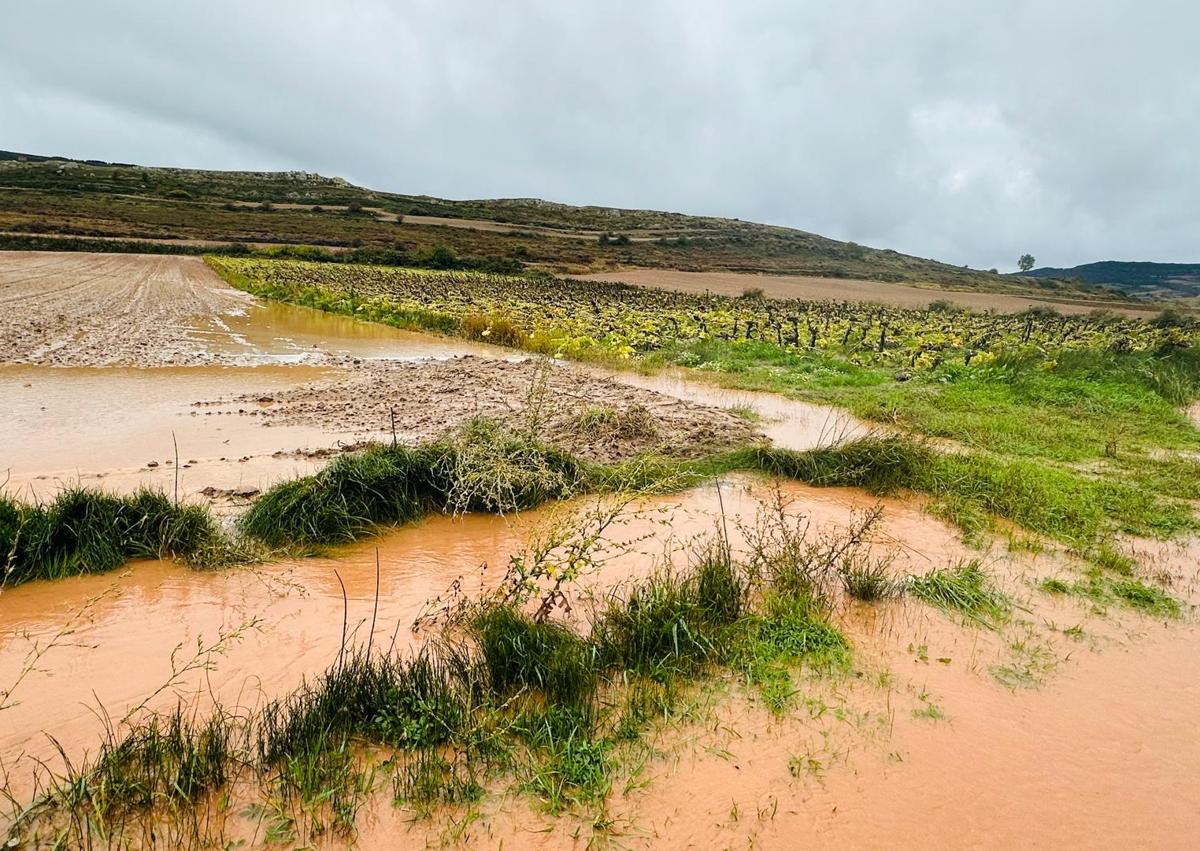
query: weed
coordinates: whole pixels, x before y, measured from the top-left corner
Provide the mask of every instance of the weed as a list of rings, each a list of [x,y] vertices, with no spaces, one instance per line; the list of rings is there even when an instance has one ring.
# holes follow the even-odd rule
[[[839,567],[839,573],[847,593],[856,599],[867,602],[872,602],[900,596],[905,591],[905,583],[892,577],[890,573],[891,557],[873,560],[868,557],[858,556],[847,558]]]
[[[949,612],[956,612],[977,623],[995,628],[1009,619],[1012,609],[1012,602],[1007,596],[991,587],[989,578],[977,559],[951,567],[932,570],[924,575],[911,577],[909,581],[909,589],[914,597]]]
[[[188,557],[212,547],[221,536],[211,515],[199,506],[180,506],[158,491],[143,489],[130,496],[118,496],[79,487],[64,490],[48,505],[28,505],[0,496],[0,585],[112,570],[131,558]]]

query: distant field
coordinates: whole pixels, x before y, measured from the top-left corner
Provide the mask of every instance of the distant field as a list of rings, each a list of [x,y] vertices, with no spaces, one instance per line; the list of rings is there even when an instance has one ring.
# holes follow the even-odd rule
[[[582,280],[620,282],[690,293],[710,292],[723,295],[737,296],[749,289],[759,288],[769,297],[821,300],[876,301],[893,306],[923,308],[933,301],[943,299],[976,310],[995,310],[1001,312],[1016,312],[1038,305],[1049,305],[1063,313],[1082,314],[1101,308],[1132,316],[1151,316],[1157,309],[1132,307],[1126,303],[1059,299],[1011,294],[970,291],[955,291],[867,280],[719,272],[690,272],[654,269],[631,269],[623,271],[574,276]]]

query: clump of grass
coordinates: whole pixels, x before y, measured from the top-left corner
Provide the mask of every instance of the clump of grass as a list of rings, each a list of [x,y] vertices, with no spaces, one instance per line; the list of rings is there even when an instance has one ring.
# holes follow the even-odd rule
[[[559,623],[535,621],[508,604],[485,608],[471,617],[469,629],[479,648],[490,688],[498,695],[509,695],[525,689],[537,690],[549,701],[561,705],[585,706],[595,692],[599,672],[598,655],[594,646],[568,627]]]
[[[1053,577],[1042,578],[1038,585],[1041,589],[1047,593],[1058,595],[1068,594],[1072,592],[1072,585],[1062,579]]]
[[[891,559],[872,559],[861,557],[846,559],[839,567],[839,573],[846,592],[855,599],[866,602],[874,602],[899,596],[905,591],[905,583],[890,576]]]
[[[661,678],[694,673],[703,665],[719,658],[723,650],[721,638],[741,615],[745,604],[746,586],[729,559],[714,550],[690,573],[663,570],[643,581],[610,593],[594,622],[592,639],[606,665],[653,678]]]
[[[485,418],[474,418],[429,448],[435,462],[430,476],[443,509],[457,512],[468,511],[507,512],[527,509],[552,499],[561,499],[576,494],[584,485],[585,473],[583,466],[568,453],[538,443],[529,437],[515,434],[497,421]]]
[[[96,756],[76,766],[63,755],[65,773],[49,777],[33,804],[18,811],[8,830],[9,845],[22,848],[21,838],[30,829],[36,830],[38,820],[62,812],[69,813],[77,835],[91,829],[111,837],[118,834],[142,812],[185,813],[203,805],[208,795],[226,785],[240,746],[237,729],[229,717],[218,710],[201,723],[179,707],[168,715],[149,715],[120,735],[110,726]],[[67,840],[61,831],[57,833],[58,844]]]
[[[77,486],[60,492],[52,502],[44,505],[30,505],[0,496],[0,585],[112,570],[131,559],[169,556],[186,558],[213,546],[222,538],[213,517],[203,507],[177,504],[159,491],[144,488],[129,496],[119,496]]]
[[[481,782],[482,766],[466,751],[457,752],[450,756],[433,749],[422,749],[402,764],[393,777],[393,798],[396,803],[412,805],[425,812],[436,805],[472,803],[482,799],[485,790]]]
[[[281,483],[262,494],[239,520],[243,532],[272,546],[330,544],[354,541],[379,524],[397,524],[417,519],[428,510],[434,496],[432,474],[434,460],[429,452],[405,447],[376,445],[365,450],[340,456],[316,474]]]
[[[1094,563],[1102,570],[1125,576],[1132,576],[1137,566],[1137,562],[1134,557],[1117,549],[1111,543],[1104,543],[1099,546],[1093,558]]]
[[[972,621],[994,628],[1006,622],[1011,616],[1013,605],[1009,597],[991,586],[990,579],[977,559],[951,567],[935,569],[922,576],[910,577],[909,590],[918,599],[949,612],[957,612]]]
[[[526,348],[529,341],[529,335],[509,317],[502,315],[487,316],[476,314],[469,314],[462,317],[459,326],[459,332],[469,339],[515,348]]]
[[[603,798],[611,787],[609,754],[613,743],[595,735],[593,715],[574,706],[542,705],[519,713],[510,729],[526,744],[528,751],[526,764],[523,768],[525,789],[541,800],[550,812],[557,813],[567,806]]]
[[[578,430],[586,435],[628,440],[644,440],[656,438],[659,432],[652,414],[643,406],[638,403],[619,409],[609,405],[591,405],[580,411],[574,422]]]
[[[1173,618],[1178,618],[1183,610],[1179,601],[1161,589],[1150,585],[1137,579],[1129,578],[1120,578],[1111,582],[1110,591],[1114,597],[1126,605],[1152,615]]]
[[[239,521],[241,531],[272,546],[337,544],[357,540],[381,525],[408,523],[433,510],[506,512],[531,508],[545,501],[570,496],[583,486],[584,468],[569,455],[517,436],[495,421],[476,418],[437,442],[414,448],[398,445],[375,445],[361,451],[340,456],[316,474],[281,483],[260,496]]]
[[[1038,586],[1048,594],[1069,595],[1085,599],[1099,607],[1117,604],[1157,617],[1176,618],[1183,613],[1183,604],[1165,590],[1145,582],[1134,575],[1138,563],[1133,557],[1105,543],[1091,557],[1092,564],[1085,572],[1082,580],[1070,582],[1059,578],[1048,578],[1041,581]]]
[[[759,468],[772,474],[798,479],[819,486],[850,486],[861,487],[873,493],[887,493],[902,488],[915,488],[926,478],[925,470],[933,463],[935,455],[929,447],[908,437],[874,435],[801,452],[776,448],[761,448],[756,451],[756,462]]]

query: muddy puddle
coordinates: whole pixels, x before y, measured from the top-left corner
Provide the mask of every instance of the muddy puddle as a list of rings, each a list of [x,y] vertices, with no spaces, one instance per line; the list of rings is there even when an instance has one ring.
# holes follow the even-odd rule
[[[657,375],[644,375],[636,373],[607,373],[614,381],[689,402],[748,414],[759,430],[777,446],[797,450],[804,450],[866,435],[870,428],[846,412],[830,407],[805,402],[770,393],[726,388],[684,378],[681,374],[668,371]]]
[[[257,489],[286,476],[307,471],[324,460],[307,456],[312,450],[329,449],[354,438],[348,433],[287,425],[265,430],[251,418],[207,415],[192,405],[193,400],[234,392],[275,392],[305,378],[316,379],[330,374],[331,369],[307,366],[238,368],[234,367],[191,367],[158,369],[16,366],[0,366],[0,390],[9,405],[4,417],[5,440],[0,448],[0,469],[4,470],[8,492],[47,498],[64,486],[82,483],[122,492],[147,484],[173,492],[176,484],[175,455],[178,446],[180,496],[191,497],[205,488]]]
[[[714,695],[691,722],[665,728],[635,783],[610,795],[611,838],[631,847],[930,847],[1185,847],[1200,827],[1194,792],[1200,782],[1200,634],[1190,623],[1165,626],[1144,618],[1103,616],[1031,591],[1030,581],[1059,567],[1054,557],[990,553],[987,565],[1023,606],[1014,622],[999,632],[961,625],[920,603],[844,604],[835,618],[855,646],[855,676],[802,682],[799,706],[781,719],[769,714],[734,683]],[[337,655],[344,610],[339,576],[347,589],[347,619],[353,640],[383,645],[409,646],[420,640],[408,626],[459,577],[471,595],[499,581],[508,557],[567,508],[560,506],[513,516],[439,517],[344,550],[335,560],[315,559],[222,572],[198,572],[166,563],[138,563],[119,573],[16,587],[0,597],[4,621],[0,683],[11,684],[30,668],[0,714],[0,753],[9,769],[30,755],[51,756],[50,732],[74,755],[94,746],[104,715],[119,721],[132,707],[168,708],[180,697],[199,704],[256,705],[326,668]],[[607,585],[644,572],[667,552],[684,559],[685,542],[715,531],[722,502],[738,540],[738,518],[749,521],[776,487],[762,479],[737,477],[721,485],[639,502],[609,532],[594,585]],[[547,819],[519,795],[484,804],[482,819],[461,839],[485,847],[585,848],[592,833],[575,818]],[[917,572],[973,556],[952,529],[926,516],[917,505],[888,500],[878,548],[896,552],[895,572]],[[790,483],[781,486],[793,511],[810,516],[814,531],[841,526],[876,502],[854,490],[812,488]],[[444,820],[412,821],[383,801],[365,812],[357,848],[394,848],[399,835],[417,844],[443,842]],[[1195,580],[1196,547],[1161,552],[1158,566]],[[999,679],[997,669],[1025,665],[1035,672],[1035,687],[1015,687]],[[374,615],[377,553],[380,567],[378,613]]]
[[[290,363],[329,357],[408,361],[452,358],[467,355],[498,359],[517,359],[525,356],[513,351],[464,340],[408,331],[300,306],[257,300],[242,313],[218,317],[196,317],[189,321],[188,334],[210,352],[251,363],[273,362]]]

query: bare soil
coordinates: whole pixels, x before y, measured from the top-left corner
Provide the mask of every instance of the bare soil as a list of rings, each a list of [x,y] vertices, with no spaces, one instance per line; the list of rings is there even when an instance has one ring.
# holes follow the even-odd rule
[[[750,289],[761,289],[768,297],[820,300],[868,301],[902,307],[925,308],[932,301],[942,299],[978,311],[1019,312],[1033,306],[1051,306],[1066,314],[1081,314],[1103,309],[1133,316],[1152,316],[1156,310],[1102,301],[1073,301],[1012,294],[949,290],[875,281],[819,277],[770,275],[723,272],[694,272],[652,269],[631,269],[619,271],[572,276],[582,280],[619,282],[690,293],[707,293],[736,296]]]
[[[485,416],[509,423],[519,430],[530,429],[542,440],[595,461],[614,462],[651,451],[691,459],[761,439],[751,425],[731,411],[695,403],[623,383],[578,368],[539,361],[501,361],[467,356],[446,361],[408,362],[385,361],[362,362],[345,374],[264,395],[246,394],[220,404],[202,404],[197,407],[233,410],[240,415],[258,417],[265,425],[312,426],[376,437],[390,433],[393,415],[398,438],[411,442],[435,437],[474,417]]]
[[[254,303],[251,297],[224,284],[199,258],[71,253],[0,252],[0,362],[57,365],[180,365],[216,362],[219,358],[186,332],[189,319],[198,316],[218,317],[242,314]]]

